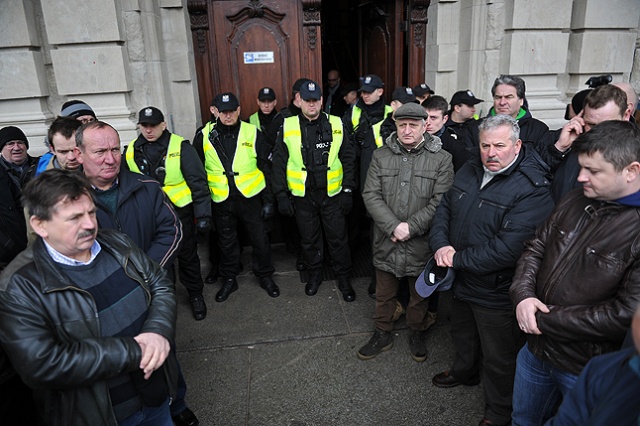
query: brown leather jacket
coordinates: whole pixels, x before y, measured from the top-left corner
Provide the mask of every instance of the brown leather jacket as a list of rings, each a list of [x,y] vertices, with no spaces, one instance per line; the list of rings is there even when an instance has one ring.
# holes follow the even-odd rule
[[[577,375],[592,357],[619,349],[630,324],[634,312],[640,301],[640,208],[589,199],[583,196],[580,188],[567,194],[532,240],[526,243],[525,250],[519,260],[509,295],[515,307],[528,297],[536,297],[549,307],[550,313],[537,312],[536,319],[542,335],[528,335],[529,349],[539,358],[567,372]]]

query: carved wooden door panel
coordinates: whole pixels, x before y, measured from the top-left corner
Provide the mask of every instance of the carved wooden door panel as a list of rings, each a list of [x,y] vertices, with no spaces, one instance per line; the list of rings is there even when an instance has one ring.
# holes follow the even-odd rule
[[[400,0],[391,1],[383,0],[377,0],[362,3],[359,10],[361,26],[361,43],[360,66],[363,75],[370,73],[380,76],[386,85],[385,95],[389,101],[393,88],[404,85],[412,86],[424,82],[425,72],[425,57],[426,17],[429,0],[415,0],[408,5],[406,1]]]
[[[257,110],[256,100],[259,89],[265,86],[275,89],[279,108],[286,106],[291,98],[291,87],[296,79],[304,76],[320,81],[321,75],[321,44],[318,39],[320,32],[320,0],[306,1],[280,0],[207,0],[195,1],[189,0],[188,5],[193,35],[196,69],[203,123],[208,120],[210,100],[217,94],[228,91],[238,95],[242,109],[240,118],[247,120],[249,115]]]

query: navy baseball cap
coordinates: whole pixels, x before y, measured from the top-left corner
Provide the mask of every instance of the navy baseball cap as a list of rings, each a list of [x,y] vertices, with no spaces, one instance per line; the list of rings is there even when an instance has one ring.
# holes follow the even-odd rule
[[[261,88],[258,94],[258,100],[262,101],[267,100],[272,101],[276,99],[276,97],[275,93],[273,89],[268,87]]]
[[[484,100],[476,98],[471,90],[462,90],[464,91],[459,91],[454,94],[451,99],[450,104],[452,107],[456,105],[462,104],[469,105],[475,105],[482,102]]]
[[[369,74],[360,78],[361,85],[359,89],[360,92],[372,93],[379,88],[383,88],[384,84],[380,78],[376,75],[372,74]]]
[[[309,80],[303,84],[300,89],[300,96],[303,100],[307,101],[312,100],[320,100],[322,96],[322,92],[318,84],[313,81]]]
[[[150,106],[140,110],[139,115],[138,124],[148,124],[157,125],[164,122],[164,115],[159,109],[155,107]]]
[[[412,102],[416,103],[416,97],[413,91],[410,87],[401,86],[395,89],[392,94],[391,100],[400,102],[400,103],[404,104]]]
[[[453,268],[437,266],[435,259],[432,256],[427,263],[425,268],[416,281],[415,286],[416,292],[423,298],[427,298],[435,291],[445,291],[450,289],[453,283],[455,276],[455,272]]]
[[[426,83],[422,83],[420,84],[415,86],[413,89],[415,96],[419,96],[421,97],[428,93],[430,94],[434,94],[435,93]]]
[[[213,104],[220,112],[231,111],[235,111],[239,106],[239,102],[237,98],[233,93],[229,92],[225,92],[216,96],[214,99]]]

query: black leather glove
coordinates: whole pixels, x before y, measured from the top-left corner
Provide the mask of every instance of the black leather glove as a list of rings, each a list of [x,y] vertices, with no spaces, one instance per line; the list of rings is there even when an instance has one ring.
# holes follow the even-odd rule
[[[202,244],[206,243],[208,239],[208,235],[212,227],[211,220],[210,218],[201,218],[196,220],[196,240],[198,244]]]
[[[278,211],[281,215],[286,216],[290,217],[295,215],[295,209],[293,204],[289,197],[285,194],[281,194],[277,196]]]
[[[339,200],[341,204],[341,210],[342,212],[345,216],[349,214],[353,206],[353,203],[352,194],[353,193],[344,191],[339,194],[340,199]]]
[[[273,203],[263,203],[263,205],[261,215],[264,220],[267,220],[273,218],[275,214],[275,207]]]

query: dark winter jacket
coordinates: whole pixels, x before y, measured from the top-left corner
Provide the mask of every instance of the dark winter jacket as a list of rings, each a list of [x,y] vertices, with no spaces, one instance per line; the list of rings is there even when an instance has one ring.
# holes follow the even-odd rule
[[[20,202],[20,190],[13,182],[4,168],[0,167],[0,270],[16,256],[20,252],[26,248],[27,242],[27,233],[25,219]]]
[[[516,264],[524,247],[524,242],[533,236],[537,226],[543,223],[554,207],[549,192],[549,182],[546,177],[548,168],[536,153],[523,145],[515,163],[503,173],[497,175],[480,190],[484,171],[480,157],[470,160],[456,174],[453,185],[443,198],[434,218],[429,236],[429,244],[434,252],[445,246],[452,246],[456,251],[453,260],[453,267],[457,271],[453,289],[456,298],[491,308],[512,309],[508,293]]]
[[[619,350],[635,310],[640,302],[640,207],[625,206],[614,202],[597,201],[584,196],[581,190],[573,190],[564,197],[551,216],[527,244],[517,267],[510,293],[514,307],[527,298],[537,298],[549,307],[551,313],[536,312],[537,325],[542,335],[528,335],[529,350],[539,358],[564,371],[577,375],[593,356]]]
[[[37,239],[34,244],[18,256],[0,276],[0,340],[17,372],[28,386],[33,389],[44,419],[48,425],[64,426],[117,425],[111,405],[107,380],[125,372],[139,371],[142,354],[139,344],[131,337],[102,338],[95,300],[87,292],[77,287],[59,268],[48,253],[42,239]],[[115,258],[130,277],[142,286],[147,296],[147,317],[140,332],[158,333],[173,343],[175,335],[176,311],[175,288],[163,270],[145,256],[128,237],[110,230],[100,230],[97,239],[103,249]],[[163,366],[166,379],[172,394],[176,386],[177,366],[175,356],[169,356]]]
[[[116,229],[126,234],[152,259],[167,269],[173,265],[173,261],[177,255],[182,237],[182,229],[180,221],[170,201],[165,195],[159,183],[154,179],[122,169],[118,176],[118,196],[117,211],[114,216],[98,199],[96,203],[99,228]]]

